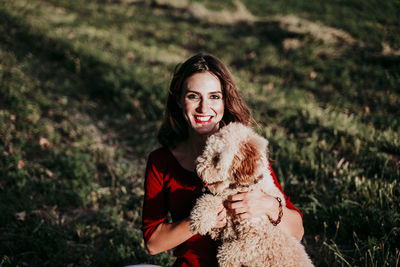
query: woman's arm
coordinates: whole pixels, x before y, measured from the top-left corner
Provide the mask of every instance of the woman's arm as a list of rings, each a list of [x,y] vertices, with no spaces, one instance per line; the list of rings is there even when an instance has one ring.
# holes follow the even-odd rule
[[[187,240],[193,236],[193,234],[190,230],[190,220],[191,219],[187,218],[179,222],[173,223],[163,223],[159,224],[154,232],[146,243],[146,246],[150,254],[154,255],[165,251],[173,248],[179,245]],[[221,204],[221,210],[218,215],[217,219],[217,223],[215,228],[220,228],[226,225],[226,212],[225,208]]]
[[[190,230],[190,220],[187,218],[177,222],[169,223],[167,217],[169,211],[168,206],[165,200],[169,196],[164,186],[164,179],[168,170],[165,158],[171,157],[170,152],[166,153],[165,150],[157,150],[149,155],[146,167],[144,189],[145,193],[144,196],[142,220],[142,229],[146,247],[152,255],[163,252],[173,248],[184,242],[194,235]],[[226,223],[226,212],[221,202],[221,209],[218,215],[217,220],[216,227],[223,227]]]
[[[247,192],[242,192],[228,197],[228,201],[226,203],[226,207],[232,211],[236,216],[242,219],[262,216],[267,214],[274,220],[278,219],[279,209],[279,203],[275,198],[259,190],[254,190]],[[283,215],[280,223],[275,227],[279,227],[283,231],[300,241],[304,234],[304,230],[301,215],[296,211],[283,206]]]
[[[194,235],[190,231],[190,219],[186,219],[179,222],[173,223],[163,223],[159,224],[154,232],[148,240],[146,246],[150,254],[153,255],[160,253],[173,248],[184,242]]]

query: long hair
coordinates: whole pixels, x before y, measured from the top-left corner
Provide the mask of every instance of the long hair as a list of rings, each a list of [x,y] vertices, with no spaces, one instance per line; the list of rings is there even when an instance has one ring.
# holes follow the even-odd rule
[[[217,58],[212,55],[200,53],[191,57],[182,64],[177,65],[169,87],[166,107],[162,123],[157,136],[159,143],[164,146],[174,147],[179,143],[185,140],[188,136],[188,125],[183,115],[182,109],[177,104],[181,96],[184,83],[187,78],[194,74],[208,71],[216,76],[221,83],[224,102],[224,114],[221,123],[221,127],[232,122],[240,122],[251,127],[255,122],[250,110],[245,103],[234,82],[231,74],[224,64]]]

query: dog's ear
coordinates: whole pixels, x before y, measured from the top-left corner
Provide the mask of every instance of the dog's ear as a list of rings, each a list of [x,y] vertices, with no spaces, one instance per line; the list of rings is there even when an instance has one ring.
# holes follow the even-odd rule
[[[249,185],[253,183],[259,178],[255,177],[257,167],[261,159],[261,155],[255,145],[249,142],[241,143],[238,153],[234,157],[232,164],[232,170],[234,179],[237,184],[242,185]]]

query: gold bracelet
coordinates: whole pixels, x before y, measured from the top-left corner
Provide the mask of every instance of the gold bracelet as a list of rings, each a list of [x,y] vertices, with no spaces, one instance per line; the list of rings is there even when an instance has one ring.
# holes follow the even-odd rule
[[[272,225],[277,226],[281,221],[283,214],[282,204],[282,200],[278,197],[274,198],[278,201],[279,205],[279,212],[277,220],[273,220],[267,213],[267,215]]]

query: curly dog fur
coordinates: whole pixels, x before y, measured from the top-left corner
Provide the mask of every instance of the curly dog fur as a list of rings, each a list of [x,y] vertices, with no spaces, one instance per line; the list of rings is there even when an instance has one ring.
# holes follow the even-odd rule
[[[284,233],[270,223],[267,215],[260,217],[240,220],[228,215],[227,225],[222,228],[215,228],[220,205],[228,196],[244,190],[250,190],[258,188],[270,195],[281,198],[283,206],[285,204],[285,200],[281,192],[275,185],[270,171],[267,157],[268,153],[267,149],[268,141],[255,133],[252,129],[239,123],[231,123],[207,139],[205,150],[202,155],[198,157],[196,170],[200,178],[206,183],[211,194],[205,194],[199,198],[191,212],[191,229],[192,233],[208,234],[214,239],[222,240],[222,243],[218,250],[217,258],[220,266],[313,266],[301,243],[293,237]]]

